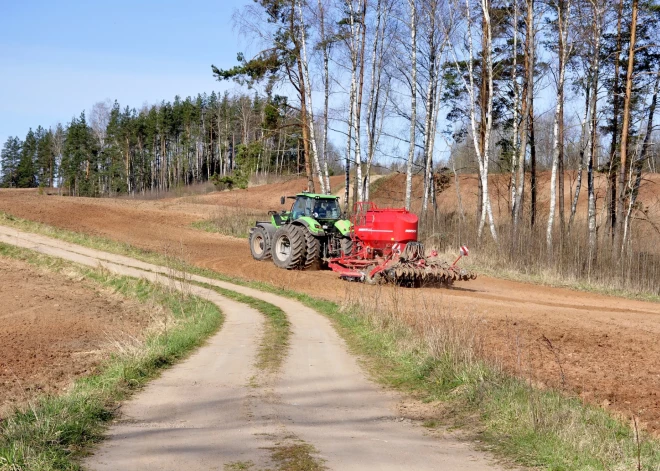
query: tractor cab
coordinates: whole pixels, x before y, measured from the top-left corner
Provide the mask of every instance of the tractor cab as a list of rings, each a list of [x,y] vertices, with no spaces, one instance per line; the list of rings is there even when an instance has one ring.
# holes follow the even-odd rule
[[[283,215],[286,214],[287,218],[293,221],[303,218],[310,218],[321,221],[335,221],[341,219],[341,211],[338,199],[336,196],[302,192],[294,196],[281,197],[281,204],[285,204],[286,198],[295,200],[289,212],[283,211]]]

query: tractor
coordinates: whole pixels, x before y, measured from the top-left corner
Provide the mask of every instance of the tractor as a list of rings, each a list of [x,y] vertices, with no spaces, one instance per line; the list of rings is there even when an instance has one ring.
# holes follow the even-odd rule
[[[456,280],[473,280],[477,275],[457,266],[458,261],[469,253],[467,246],[461,246],[458,258],[451,264],[440,259],[436,250],[425,251],[423,244],[418,241],[418,217],[404,208],[379,208],[371,202],[357,202],[350,220],[342,218],[338,197],[304,192],[287,198],[295,199],[290,211],[269,211],[270,221],[258,221],[250,231],[249,242],[253,258],[260,261],[271,258],[278,267],[285,269],[307,269],[315,265],[326,267],[338,273],[341,279],[371,283],[393,283],[401,286],[416,287],[431,284],[451,285]],[[286,200],[284,195],[281,199],[282,206]]]
[[[249,240],[250,249],[254,259],[259,261],[271,258],[276,266],[285,269],[308,269],[315,266],[319,267],[324,260],[352,253],[351,222],[342,218],[338,196],[302,192],[293,196],[281,197],[280,203],[284,205],[287,199],[295,200],[290,210],[269,211],[270,221],[257,221],[254,227],[250,229]]]

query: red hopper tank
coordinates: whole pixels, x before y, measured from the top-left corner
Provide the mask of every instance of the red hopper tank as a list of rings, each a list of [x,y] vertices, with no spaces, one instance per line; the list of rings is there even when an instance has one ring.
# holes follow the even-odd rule
[[[357,238],[363,242],[373,246],[382,247],[396,243],[404,243],[417,241],[418,221],[418,217],[403,208],[392,208],[380,209],[375,207],[375,205],[371,205],[364,211],[359,211],[355,218],[354,227],[354,233]]]

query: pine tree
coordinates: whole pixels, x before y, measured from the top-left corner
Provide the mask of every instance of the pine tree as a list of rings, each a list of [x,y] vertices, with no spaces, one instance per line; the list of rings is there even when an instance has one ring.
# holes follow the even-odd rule
[[[29,188],[36,187],[37,183],[35,163],[37,148],[37,141],[34,133],[31,128],[27,134],[21,150],[20,159],[16,170],[17,178],[17,187],[22,188]]]
[[[0,157],[1,170],[0,175],[0,185],[9,188],[14,188],[18,186],[18,179],[17,170],[21,156],[22,142],[19,138],[10,136],[5,143],[1,152]]]

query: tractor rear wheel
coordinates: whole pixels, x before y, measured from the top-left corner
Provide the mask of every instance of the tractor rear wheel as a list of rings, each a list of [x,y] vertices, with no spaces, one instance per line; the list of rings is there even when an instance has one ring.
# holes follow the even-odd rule
[[[252,256],[255,260],[262,261],[271,257],[271,252],[270,239],[265,230],[261,227],[256,227],[250,234],[249,239],[249,243]]]
[[[303,229],[306,243],[306,248],[305,255],[303,261],[302,269],[306,270],[316,265],[314,268],[318,268],[320,260],[320,249],[321,247],[319,239],[312,234],[309,230]]]
[[[300,227],[290,225],[286,225],[279,228],[275,233],[272,246],[272,254],[273,262],[279,267],[285,269],[295,269],[300,267],[304,259],[306,248],[306,243],[303,231]]]
[[[342,238],[340,242],[341,254],[344,256],[348,256],[352,255],[353,251],[353,240],[349,238]]]

